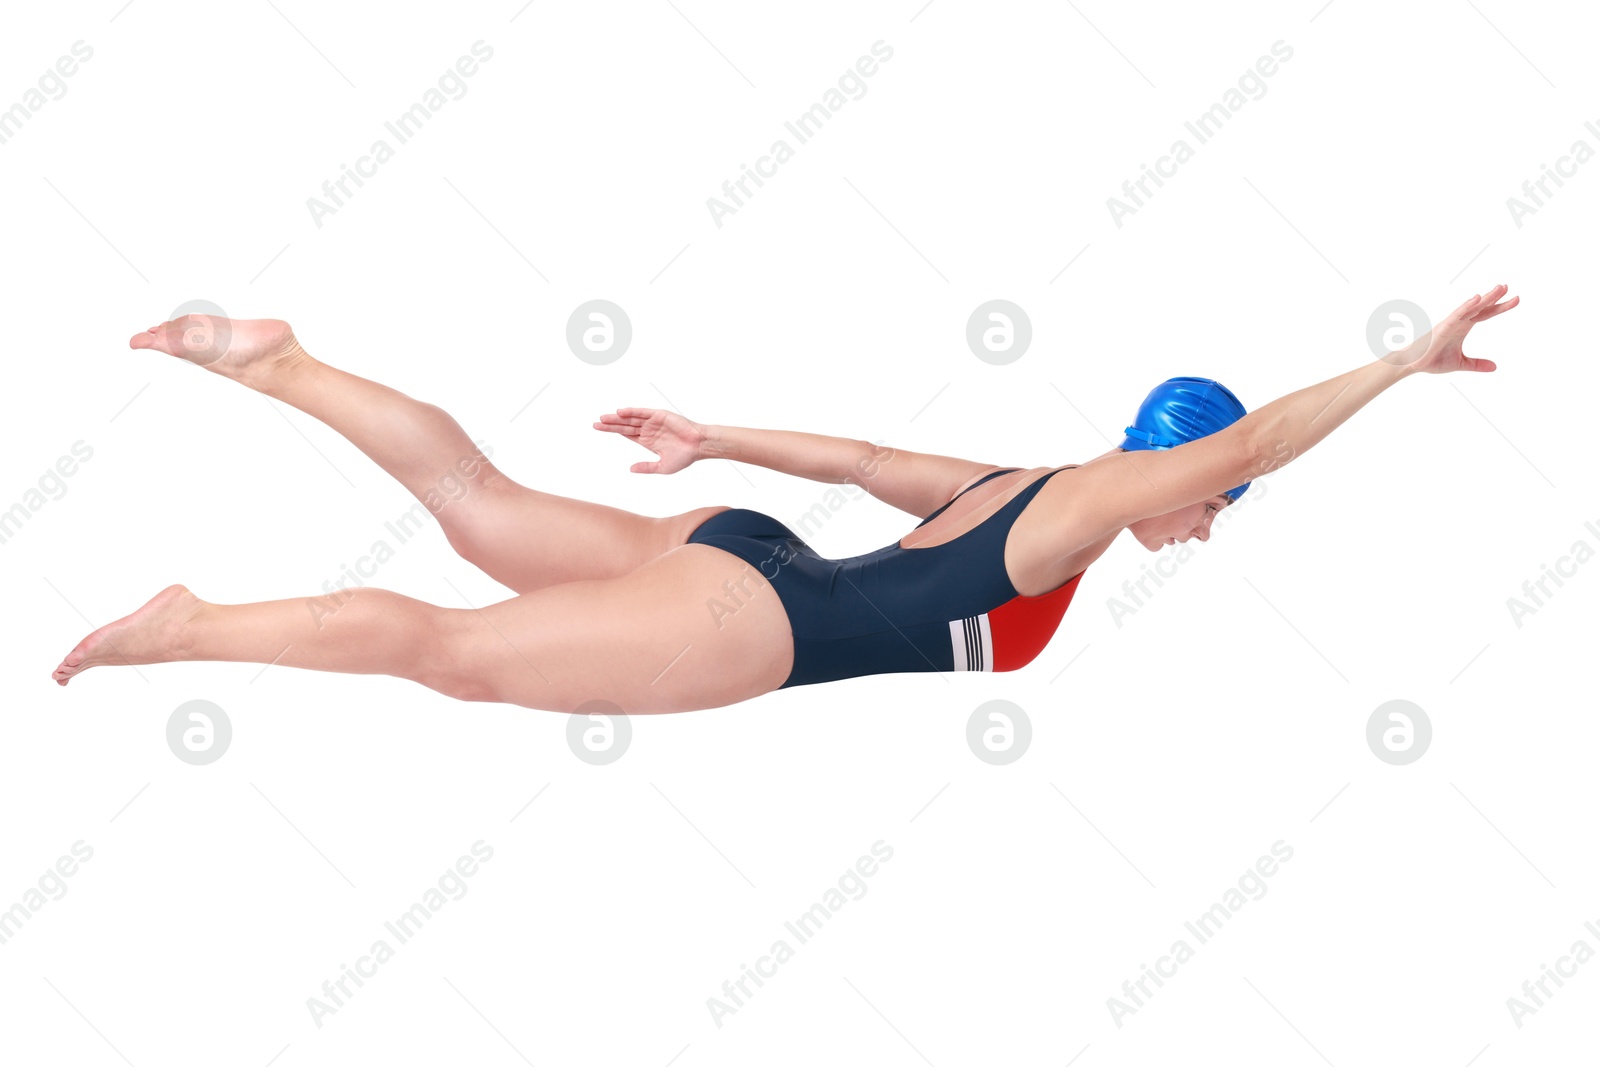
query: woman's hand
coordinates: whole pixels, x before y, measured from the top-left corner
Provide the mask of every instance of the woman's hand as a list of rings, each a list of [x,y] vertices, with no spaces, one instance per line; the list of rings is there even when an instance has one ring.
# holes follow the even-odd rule
[[[601,421],[592,425],[598,430],[622,434],[657,454],[659,460],[635,463],[630,468],[631,472],[669,474],[682,470],[701,457],[701,447],[707,436],[704,427],[673,412],[646,408],[630,407],[617,409],[616,414],[601,414]]]
[[[1385,357],[1386,361],[1400,365],[1414,364],[1413,369],[1419,372],[1440,374],[1458,371],[1491,372],[1498,369],[1493,361],[1465,356],[1462,349],[1463,340],[1474,325],[1517,306],[1520,296],[1496,304],[1506,293],[1508,287],[1501,283],[1486,293],[1474,296],[1460,306],[1424,336]]]

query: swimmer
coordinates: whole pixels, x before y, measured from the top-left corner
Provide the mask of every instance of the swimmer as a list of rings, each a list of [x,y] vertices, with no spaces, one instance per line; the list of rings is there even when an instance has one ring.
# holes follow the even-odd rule
[[[1145,397],[1119,446],[1078,465],[1023,468],[888,448],[857,439],[696,423],[676,413],[633,406],[602,415],[593,428],[627,438],[655,454],[632,471],[668,475],[706,458],[725,458],[836,485],[852,485],[922,521],[896,542],[851,559],[825,560],[784,524],[758,511],[720,505],[653,517],[526,487],[501,472],[444,410],[313,359],[284,321],[184,317],[133,336],[129,345],[188,360],[324,421],[400,482],[435,519],[455,552],[517,595],[482,607],[441,607],[370,585],[254,604],[205,602],[183,585],[168,586],[138,610],[85,636],[53,672],[62,686],[92,666],[227,660],[410,679],[450,697],[566,712],[600,699],[628,714],[678,712],[732,705],[778,689],[882,673],[1016,670],[1034,659],[1051,639],[1086,571],[1125,530],[1147,550],[1209,537],[1214,517],[1245,493],[1251,480],[1297,459],[1389,387],[1412,375],[1494,371],[1494,362],[1465,356],[1462,342],[1474,325],[1518,305],[1500,285],[1470,298],[1412,345],[1248,412],[1229,389],[1206,377],[1169,378]]]

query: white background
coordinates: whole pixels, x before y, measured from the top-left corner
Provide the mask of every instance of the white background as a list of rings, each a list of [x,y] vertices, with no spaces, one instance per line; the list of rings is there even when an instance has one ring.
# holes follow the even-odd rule
[[[1518,228],[1505,203],[1600,120],[1590,23],[1572,3],[969,4],[495,3],[338,5],[107,0],[10,9],[0,43],[0,106],[12,105],[79,39],[94,55],[0,151],[8,356],[0,508],[12,506],[80,439],[94,454],[1,550],[6,618],[0,908],[17,903],[79,839],[94,855],[0,950],[1,1058],[36,1063],[878,1063],[1555,1063],[1592,1044],[1600,964],[1587,964],[1518,1028],[1505,1002],[1600,922],[1591,658],[1600,564],[1586,564],[1518,627],[1506,601],[1600,525],[1592,468],[1594,246],[1600,163],[1588,163]],[[720,503],[797,518],[826,488],[767,470],[707,462],[670,479],[628,473],[644,451],[589,424],[618,405],[670,406],[702,422],[812,430],[1025,468],[1085,461],[1113,444],[1148,388],[1176,373],[1219,377],[1251,407],[1368,362],[1367,317],[1397,297],[1439,314],[1504,280],[1525,305],[1473,332],[1467,352],[1499,361],[1495,375],[1412,378],[1380,397],[1320,447],[1258,485],[1194,557],[1119,626],[1106,602],[1157,559],[1126,537],[1090,570],[1047,652],[1017,674],[884,676],[785,691],[722,710],[635,720],[632,747],[610,767],[584,765],[566,747],[566,715],[452,701],[402,680],[211,663],[94,670],[60,690],[49,673],[75,641],[176,581],[219,603],[315,594],[413,501],[323,424],[168,358],[125,348],[128,336],[198,298],[240,317],[285,317],[317,357],[444,406],[522,482],[659,516]],[[319,1028],[306,1005],[480,838],[495,851],[456,899]],[[495,50],[455,99],[319,229],[305,205],[480,39]],[[895,850],[855,899],[719,1027],[706,1005],[880,839]],[[894,57],[720,229],[705,205],[881,39]],[[1281,39],[1293,58],[1120,229],[1105,205]],[[1294,858],[1121,1027],[1107,1005],[1280,839]],[[374,582],[442,605],[507,596],[431,531],[403,546]],[[627,309],[635,341],[615,364],[586,365],[565,348],[566,317],[596,296]],[[1033,346],[1006,367],[976,360],[963,336],[972,309],[997,296],[1027,309]],[[218,763],[192,768],[166,748],[167,716],[191,698],[223,706],[235,738]],[[1367,717],[1391,698],[1421,705],[1435,733],[1423,759],[1390,767],[1366,747]],[[968,716],[992,698],[1025,708],[1034,740],[1011,766],[980,763],[965,743]],[[887,545],[916,520],[858,499],[812,539],[834,557]]]

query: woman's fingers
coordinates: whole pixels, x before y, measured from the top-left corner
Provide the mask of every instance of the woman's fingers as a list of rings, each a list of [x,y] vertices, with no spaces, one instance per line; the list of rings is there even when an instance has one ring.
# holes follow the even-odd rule
[[[636,438],[640,435],[637,427],[613,419],[609,422],[604,421],[591,424],[595,429],[616,433]],[[603,415],[601,420],[605,420],[609,417]]]
[[[1481,298],[1479,294],[1475,294],[1451,313],[1450,318],[1457,318],[1466,316],[1479,302]]]
[[[1460,343],[1472,326],[1511,309],[1520,303],[1520,295],[1500,302],[1508,291],[1508,286],[1502,283],[1495,286],[1485,293],[1476,295],[1463,304],[1452,316],[1454,344],[1458,362],[1453,369],[1472,372],[1492,372],[1497,370],[1497,364],[1491,360],[1470,357],[1460,350]]]
[[[1495,304],[1509,289],[1504,283],[1495,286],[1485,293],[1476,295],[1457,310],[1457,315],[1475,318],[1484,310]]]
[[[1480,322],[1511,309],[1520,302],[1520,295],[1492,306],[1483,308],[1473,313],[1472,318],[1474,322]]]
[[[635,437],[639,436],[640,429],[647,420],[641,418],[602,413],[600,417],[601,422],[594,425],[598,429],[602,429]]]

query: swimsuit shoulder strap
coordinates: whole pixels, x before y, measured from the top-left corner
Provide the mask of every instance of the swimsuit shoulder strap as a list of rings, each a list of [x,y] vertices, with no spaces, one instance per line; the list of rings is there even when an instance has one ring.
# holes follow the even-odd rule
[[[1024,468],[1004,468],[988,473],[957,493],[948,501],[918,523],[918,528],[937,517],[963,495],[987,481],[1002,474],[1014,472]]]
[[[1067,469],[1073,469],[1079,465],[1074,464],[1056,468],[1037,478],[1012,498],[996,515],[1011,509],[1011,524],[1016,519],[1053,475]]]
[[[1080,465],[1072,464],[1052,470],[1034,480],[998,510],[983,520],[979,524],[958,537],[964,537],[980,528],[988,526],[1002,516],[1009,516],[1004,520],[1006,532],[1050,477],[1062,470],[1075,468]],[[939,515],[962,494],[958,495],[919,524],[919,528]],[[1008,468],[1001,471],[992,472],[968,489],[974,488],[983,481],[1000,474],[1024,469],[1020,468]]]

